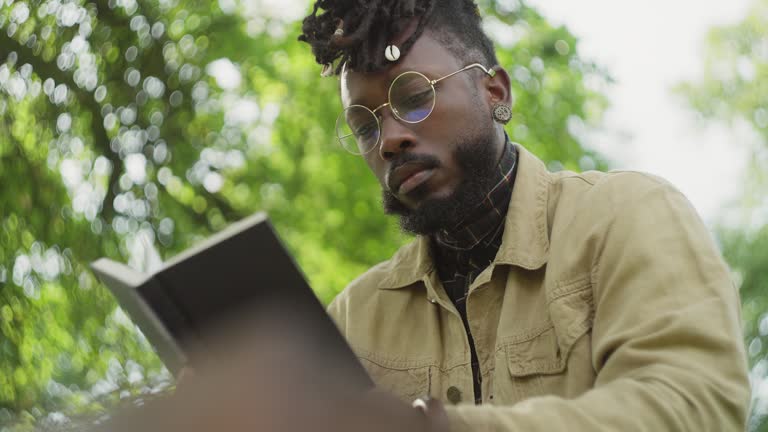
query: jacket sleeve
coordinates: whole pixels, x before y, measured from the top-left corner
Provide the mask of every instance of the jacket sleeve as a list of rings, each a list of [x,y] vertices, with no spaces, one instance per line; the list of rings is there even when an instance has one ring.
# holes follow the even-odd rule
[[[746,358],[740,325],[740,308],[738,294],[731,281],[729,272],[708,232],[687,199],[669,185],[645,177],[645,188],[618,207],[596,251],[592,273],[595,307],[592,335],[592,360],[597,376],[594,388],[573,400],[549,396],[532,398],[512,406],[448,406],[447,410],[452,432],[493,430],[534,432],[579,431],[744,431],[750,398]]]
[[[333,299],[330,304],[326,307],[326,311],[330,317],[334,322],[341,333],[346,336],[345,334],[346,330],[346,313],[345,296],[343,291]]]

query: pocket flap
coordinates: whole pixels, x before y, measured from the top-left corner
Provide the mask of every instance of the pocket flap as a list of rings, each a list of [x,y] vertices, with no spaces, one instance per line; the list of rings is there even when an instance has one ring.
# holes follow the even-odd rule
[[[572,283],[562,285],[552,293],[548,304],[549,324],[508,338],[502,343],[510,375],[520,377],[539,374],[554,374],[563,372],[566,368],[569,354],[578,339],[591,329],[594,312],[592,290],[588,279],[580,279]]]
[[[563,285],[553,293],[553,296],[549,303],[549,312],[554,328],[560,352],[566,359],[576,341],[591,328],[594,315],[594,304],[592,287],[589,280],[581,279],[572,283]]]
[[[564,363],[560,361],[559,348],[554,329],[551,325],[521,335],[505,342],[504,351],[508,368],[511,375],[519,377],[540,374],[551,374],[561,372],[564,368]]]
[[[378,362],[375,362],[363,357],[358,357],[363,365],[366,369],[376,385],[378,387],[388,390],[404,401],[410,403],[415,399],[429,394],[430,390],[430,366],[396,367],[388,367]]]

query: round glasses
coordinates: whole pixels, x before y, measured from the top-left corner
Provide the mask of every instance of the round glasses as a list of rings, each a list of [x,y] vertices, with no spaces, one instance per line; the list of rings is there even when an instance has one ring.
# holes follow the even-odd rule
[[[487,69],[480,64],[475,63],[436,80],[431,80],[421,73],[413,71],[408,71],[399,75],[392,81],[388,93],[388,102],[381,105],[374,110],[362,105],[351,105],[342,111],[336,121],[336,132],[339,142],[344,149],[353,154],[362,155],[369,153],[377,146],[381,139],[381,123],[376,113],[388,105],[393,114],[398,120],[411,124],[419,123],[427,119],[434,109],[436,101],[436,83],[459,73],[476,67],[481,69],[492,78],[496,72],[493,68]]]

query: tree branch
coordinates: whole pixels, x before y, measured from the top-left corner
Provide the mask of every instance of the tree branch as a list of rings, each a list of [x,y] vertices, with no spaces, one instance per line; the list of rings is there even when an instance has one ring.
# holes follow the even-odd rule
[[[60,70],[54,63],[45,61],[34,53],[33,49],[22,44],[11,37],[7,36],[6,32],[0,32],[0,59],[5,59],[12,52],[16,52],[20,62],[29,63],[37,75],[43,79],[47,77],[52,79],[56,82],[66,84],[76,97],[81,106],[90,112],[92,120],[91,125],[94,143],[98,147],[102,149],[102,153],[114,166],[108,184],[108,189],[103,204],[102,215],[110,222],[115,214],[113,203],[115,196],[115,187],[119,180],[121,160],[118,155],[111,150],[109,136],[101,121],[102,117],[100,104],[95,101],[91,95],[79,88],[70,75]]]
[[[33,49],[8,36],[5,32],[0,32],[0,59],[5,59],[12,52],[16,52],[20,62],[30,64],[41,79],[50,78],[56,82],[66,84],[83,108],[90,113],[92,118],[91,127],[94,143],[111,163],[113,167],[108,183],[107,193],[103,202],[101,215],[109,222],[115,217],[114,202],[118,188],[122,162],[118,154],[111,150],[109,135],[102,123],[101,106],[90,93],[80,88],[74,81],[70,74],[60,70],[53,62],[46,61],[34,53]],[[196,188],[197,192],[206,197],[207,201],[220,209],[226,220],[236,220],[248,215],[234,208],[220,196],[213,194],[202,188]],[[207,218],[184,206],[194,220],[204,223],[211,228]],[[98,12],[104,15],[111,15],[102,7]]]
[[[143,58],[151,59],[164,59],[161,62],[150,61],[142,64],[158,65],[149,72],[161,76],[166,84],[171,80],[172,76],[164,66],[165,62],[162,48],[167,42],[174,42],[168,38],[166,32],[153,42],[148,51],[142,53]],[[219,208],[226,219],[232,221],[248,216],[247,213],[236,209],[221,196],[210,192],[201,187],[195,187],[196,192],[204,196],[209,203]],[[128,28],[130,24],[130,18],[122,16],[109,7],[105,0],[95,0],[92,4],[97,14],[98,18],[114,28]],[[184,107],[191,112],[195,109],[190,96],[193,87],[192,83],[179,83],[178,89],[187,95],[184,99]],[[150,22],[157,21],[157,17],[152,16],[147,9],[145,2],[139,0],[138,5],[139,9],[138,13],[147,18]],[[223,25],[232,25],[231,18],[221,19]],[[166,95],[168,104],[170,105],[170,96],[172,92],[168,91]],[[218,24],[216,20],[213,25]],[[178,133],[183,132],[179,129]]]

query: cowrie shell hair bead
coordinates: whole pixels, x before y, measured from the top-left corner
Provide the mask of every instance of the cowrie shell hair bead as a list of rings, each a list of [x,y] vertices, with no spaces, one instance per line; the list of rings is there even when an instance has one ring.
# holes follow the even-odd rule
[[[394,62],[398,60],[400,56],[400,51],[398,47],[394,45],[388,45],[385,50],[385,58],[390,61]]]

